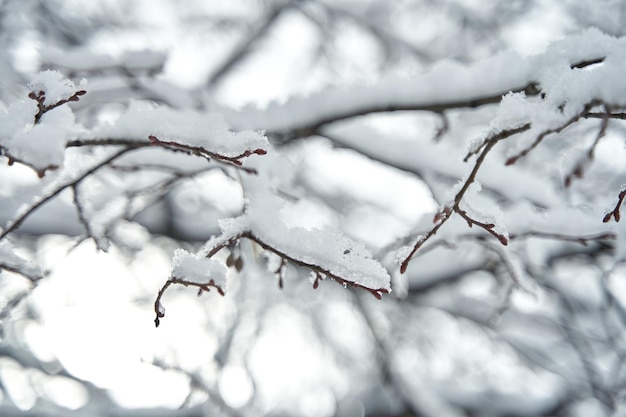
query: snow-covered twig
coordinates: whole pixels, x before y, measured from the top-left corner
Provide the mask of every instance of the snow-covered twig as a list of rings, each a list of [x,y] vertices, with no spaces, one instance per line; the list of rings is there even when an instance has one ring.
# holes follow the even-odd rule
[[[496,144],[502,140],[530,129],[530,124],[525,124],[521,126],[511,129],[505,130],[493,135],[486,140],[472,170],[460,189],[455,196],[451,206],[445,206],[440,212],[436,214],[434,219],[435,225],[428,233],[420,237],[414,245],[412,249],[401,264],[400,272],[405,273],[411,259],[420,247],[433,236],[434,236],[446,221],[450,219],[453,213],[456,213],[466,220],[470,227],[474,225],[482,228],[495,237],[505,246],[508,242],[507,237],[494,230],[495,224],[482,222],[473,218],[467,214],[466,210],[463,210],[460,205],[471,184],[476,181],[476,176],[487,155]]]

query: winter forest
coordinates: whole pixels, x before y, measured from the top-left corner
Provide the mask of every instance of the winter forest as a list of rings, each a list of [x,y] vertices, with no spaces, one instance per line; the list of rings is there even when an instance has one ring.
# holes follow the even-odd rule
[[[626,36],[626,4],[616,0],[210,0],[0,0],[0,417],[205,417],[209,416],[396,417],[625,416],[626,407],[626,221],[620,223],[626,191]]]

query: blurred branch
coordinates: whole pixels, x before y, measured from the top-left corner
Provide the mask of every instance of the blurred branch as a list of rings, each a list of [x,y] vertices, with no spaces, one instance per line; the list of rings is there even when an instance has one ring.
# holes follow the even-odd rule
[[[0,240],[4,239],[9,234],[16,230],[27,218],[45,204],[60,194],[64,190],[75,186],[100,169],[106,166],[116,159],[129,152],[145,146],[145,143],[135,143],[134,145],[130,145],[114,153],[85,171],[76,178],[58,187],[52,192],[40,198],[34,203],[29,206],[26,210],[9,224],[0,234]]]
[[[347,8],[343,8],[340,4],[335,4],[309,0],[309,1],[298,3],[298,7],[306,16],[323,30],[325,29],[324,24],[309,11],[306,7],[312,5],[322,8],[329,16],[335,19],[341,19],[350,21],[369,32],[383,44],[389,56],[391,49],[396,48],[408,52],[418,58],[428,62],[433,61],[433,56],[426,51],[417,47],[364,17],[356,14]]]
[[[214,71],[205,84],[209,87],[216,85],[234,68],[249,55],[253,48],[269,31],[281,15],[292,6],[295,0],[290,0],[279,4],[272,9],[265,17],[261,25],[251,31],[248,35],[222,64]]]
[[[540,91],[538,84],[530,81],[527,85],[496,93],[492,95],[474,98],[468,100],[458,101],[443,101],[435,103],[423,104],[401,103],[383,103],[369,107],[358,107],[343,111],[338,111],[329,116],[321,116],[315,122],[307,123],[297,126],[293,126],[285,130],[279,130],[271,132],[276,141],[279,145],[292,141],[312,136],[318,132],[320,128],[332,123],[356,117],[377,113],[384,113],[400,111],[423,111],[441,114],[448,110],[466,108],[476,108],[492,104],[496,104],[500,102],[503,96],[512,92],[523,92],[528,96],[538,95]]]

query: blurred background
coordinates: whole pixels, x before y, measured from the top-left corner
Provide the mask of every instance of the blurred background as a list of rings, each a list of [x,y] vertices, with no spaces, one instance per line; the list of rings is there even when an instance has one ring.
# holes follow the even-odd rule
[[[22,256],[39,264],[44,276],[40,281],[8,270],[0,274],[0,416],[417,416],[603,416],[624,413],[624,330],[626,325],[624,267],[613,261],[610,241],[569,242],[530,238],[513,243],[506,251],[486,240],[471,238],[432,246],[401,276],[391,250],[408,243],[432,222],[432,216],[464,171],[462,159],[468,141],[481,135],[497,109],[497,104],[436,114],[424,112],[376,113],[331,124],[327,130],[289,140],[250,117],[327,90],[376,85],[384,80],[413,78],[450,59],[467,65],[509,50],[526,57],[542,51],[551,42],[590,27],[621,37],[626,26],[626,2],[607,0],[493,0],[291,0],[1,0],[0,5],[0,108],[26,97],[28,80],[41,69],[55,69],[76,82],[86,78],[88,94],[72,107],[78,121],[87,128],[115,121],[132,100],[146,100],[173,108],[222,113],[232,124],[266,130],[270,141],[293,169],[287,170],[280,189],[292,202],[283,214],[294,224],[306,227],[329,225],[366,244],[393,276],[393,292],[379,301],[364,291],[324,282],[314,291],[308,272],[288,265],[281,290],[268,258],[245,241],[236,249],[245,267],[231,270],[226,296],[211,292],[198,297],[192,288],[171,288],[162,301],[168,314],[155,329],[153,301],[171,271],[171,255],[178,246],[194,252],[219,231],[218,220],[239,215],[245,202],[236,176],[220,170],[202,170],[167,183],[170,172],[148,157],[122,160],[83,185],[83,195],[100,196],[91,208],[111,230],[109,251],[99,250],[92,239],[87,239],[69,190],[39,209],[12,237]],[[54,173],[41,180],[27,167],[0,165],[0,222],[4,225],[53,183]],[[359,140],[384,142],[386,149],[409,149],[416,154],[414,165],[400,165],[382,149],[358,148]],[[586,183],[556,195],[570,202],[582,201],[603,178],[600,171]],[[623,155],[623,132],[613,132],[596,156],[601,161]],[[557,168],[546,163],[547,154],[519,171],[545,173],[545,182],[558,181]],[[107,203],[117,200],[136,204],[122,215]],[[501,194],[496,200],[506,208],[518,203]],[[418,155],[440,155],[434,162]],[[619,164],[605,169],[620,173]]]

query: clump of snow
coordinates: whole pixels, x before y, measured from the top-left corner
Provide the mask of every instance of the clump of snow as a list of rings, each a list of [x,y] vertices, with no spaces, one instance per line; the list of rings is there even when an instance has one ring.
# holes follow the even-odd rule
[[[194,255],[181,248],[175,250],[173,257],[173,265],[171,275],[174,278],[203,285],[212,285],[221,289],[226,288],[227,267],[222,263],[214,259],[207,258],[201,255]]]
[[[262,149],[267,151],[268,143],[267,139],[262,132],[249,130],[237,132],[232,131],[221,115],[214,113],[204,113],[191,110],[179,110],[140,101],[132,101],[125,113],[113,124],[108,123],[95,129],[93,134],[97,137],[108,138],[120,138],[134,140],[147,140],[150,135],[156,136],[159,140],[175,142],[179,144],[203,148],[209,151],[232,157],[239,155],[248,150]]]
[[[77,91],[82,90],[86,87],[86,80],[83,79],[77,87],[74,82],[66,78],[58,71],[47,70],[41,72],[34,76],[28,86],[32,92],[37,93],[41,91],[45,93],[44,105],[48,106],[69,98],[77,92]]]

